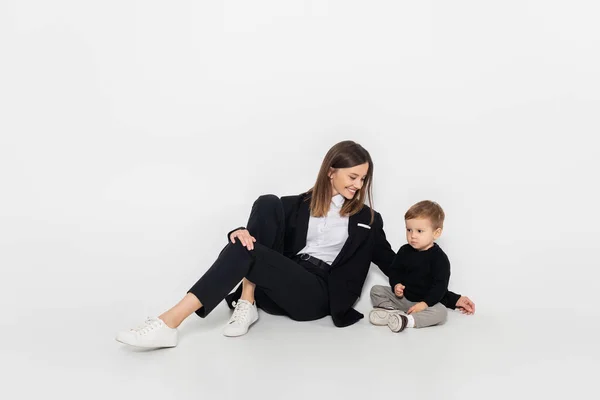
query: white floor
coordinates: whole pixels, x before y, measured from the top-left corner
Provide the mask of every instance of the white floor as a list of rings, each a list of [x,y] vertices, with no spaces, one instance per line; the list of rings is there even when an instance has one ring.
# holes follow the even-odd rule
[[[386,327],[371,326],[366,319],[349,328],[334,328],[329,317],[314,322],[300,323],[261,312],[259,320],[243,338],[225,338],[220,331],[230,312],[222,303],[206,320],[193,316],[180,327],[180,343],[178,348],[148,351],[130,348],[115,341],[114,336],[117,330],[139,322],[143,315],[134,320],[131,308],[72,310],[38,310],[3,323],[2,358],[3,380],[1,392],[10,394],[9,399],[26,399],[50,395],[63,399],[235,399],[246,398],[255,399],[363,399],[377,397],[407,399],[550,399],[558,398],[597,399],[596,381],[600,368],[600,350],[597,317],[560,315],[549,311],[528,311],[491,315],[480,312],[473,317],[451,311],[447,325],[395,334]]]

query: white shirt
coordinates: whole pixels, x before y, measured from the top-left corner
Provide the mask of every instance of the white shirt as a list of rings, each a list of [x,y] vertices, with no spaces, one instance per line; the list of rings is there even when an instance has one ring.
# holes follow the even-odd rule
[[[298,253],[305,253],[317,258],[331,265],[341,250],[348,237],[348,227],[349,217],[341,217],[340,211],[344,203],[344,197],[339,194],[332,198],[329,211],[325,217],[316,217],[310,216],[307,235],[306,246]]]

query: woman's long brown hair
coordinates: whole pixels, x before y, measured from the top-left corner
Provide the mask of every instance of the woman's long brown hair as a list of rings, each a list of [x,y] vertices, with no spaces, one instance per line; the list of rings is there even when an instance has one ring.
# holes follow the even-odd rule
[[[327,153],[324,158],[315,183],[313,187],[307,192],[311,194],[310,207],[312,216],[317,217],[324,217],[327,213],[329,209],[332,197],[332,187],[329,175],[330,169],[349,168],[366,163],[369,164],[368,171],[362,188],[358,190],[352,200],[345,199],[344,205],[339,213],[343,216],[350,216],[359,212],[363,207],[367,197],[371,206],[371,223],[373,222],[374,216],[371,185],[373,173],[373,163],[367,150],[357,143],[350,141],[342,141],[333,146]]]

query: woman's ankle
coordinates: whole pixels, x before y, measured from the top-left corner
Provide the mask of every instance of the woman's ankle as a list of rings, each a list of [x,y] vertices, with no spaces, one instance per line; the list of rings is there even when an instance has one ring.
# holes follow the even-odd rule
[[[246,297],[243,293],[240,298],[240,300],[244,300],[250,302],[252,304],[256,303],[255,302],[255,300],[254,296],[246,295]]]
[[[254,304],[255,300],[254,294],[256,285],[248,280],[249,279],[245,278],[242,281],[243,287],[240,299],[243,300],[250,302],[252,304]]]
[[[161,315],[158,318],[162,320],[169,328],[173,329],[178,328],[178,326],[183,322],[179,320],[176,320],[171,317],[166,313]]]

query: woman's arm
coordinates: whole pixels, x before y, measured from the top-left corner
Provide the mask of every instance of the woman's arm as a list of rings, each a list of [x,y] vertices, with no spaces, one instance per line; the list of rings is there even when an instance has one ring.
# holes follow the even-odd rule
[[[387,239],[383,227],[383,221],[381,216],[379,213],[375,213],[375,218],[373,226],[374,227],[375,243],[372,256],[372,262],[375,263],[386,276],[390,277],[391,267],[395,256],[395,252],[392,249],[390,244]]]

